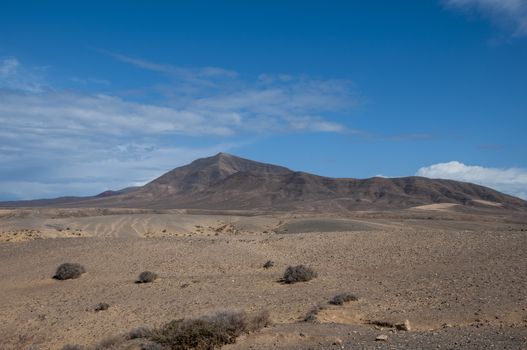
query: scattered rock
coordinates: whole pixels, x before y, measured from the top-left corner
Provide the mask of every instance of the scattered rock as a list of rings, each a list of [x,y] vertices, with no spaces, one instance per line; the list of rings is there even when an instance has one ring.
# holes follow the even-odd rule
[[[379,335],[378,335],[375,340],[378,341],[386,341],[388,340],[388,336],[383,334]]]
[[[333,345],[339,346],[343,348],[343,342],[340,338],[336,338],[332,344]]]

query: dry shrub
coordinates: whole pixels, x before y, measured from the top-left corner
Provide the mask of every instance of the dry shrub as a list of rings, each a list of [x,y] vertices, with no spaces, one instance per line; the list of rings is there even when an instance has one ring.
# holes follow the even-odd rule
[[[388,328],[394,328],[395,326],[395,324],[394,323],[389,321],[373,320],[367,320],[366,323],[369,324],[381,327]]]
[[[136,283],[149,283],[154,281],[158,277],[156,273],[149,271],[143,271],[138,277]]]
[[[111,336],[106,338],[99,342],[94,348],[94,350],[100,350],[113,349],[119,346],[128,340],[128,335],[126,334],[119,334],[121,335]]]
[[[291,284],[299,282],[306,282],[312,279],[317,277],[317,273],[311,268],[303,265],[298,265],[296,266],[289,266],[284,273],[282,281],[287,284]]]
[[[103,311],[108,309],[110,305],[106,303],[102,302],[104,303],[99,303],[94,307],[94,311],[99,312],[99,311]]]
[[[150,336],[151,340],[173,350],[185,350],[190,349],[203,350],[207,350],[216,348],[226,344],[231,344],[235,342],[237,337],[244,333],[255,331],[269,324],[269,315],[266,311],[250,318],[245,312],[223,311],[212,315],[194,319],[181,319],[172,321],[166,324],[158,330],[154,330]]]
[[[342,293],[335,295],[329,302],[329,304],[336,305],[342,305],[347,302],[356,301],[358,300],[358,297],[350,293]]]
[[[268,260],[263,266],[263,268],[268,269],[274,266],[274,262],[270,260]]]
[[[149,342],[141,345],[141,350],[164,350],[163,346],[161,344],[154,342]]]
[[[79,278],[82,274],[86,272],[85,268],[81,265],[77,263],[63,263],[58,267],[54,276],[53,277],[54,279],[61,280],[74,279]]]
[[[308,311],[303,320],[304,322],[317,323],[318,323],[318,321],[317,316],[319,312],[325,309],[325,307],[319,304],[314,306]]]
[[[151,330],[149,328],[145,327],[138,327],[133,329],[128,333],[129,340],[130,339],[146,338],[151,334]]]
[[[67,344],[62,347],[61,350],[86,350],[85,347],[82,346],[77,344]]]

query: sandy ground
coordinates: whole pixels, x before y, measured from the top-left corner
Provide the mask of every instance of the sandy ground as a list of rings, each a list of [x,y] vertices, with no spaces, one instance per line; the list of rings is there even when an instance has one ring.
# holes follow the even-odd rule
[[[0,319],[1,349],[59,349],[67,343],[90,345],[142,325],[157,326],[172,319],[201,316],[219,310],[270,311],[273,324],[260,332],[243,336],[225,349],[351,349],[464,348],[527,349],[527,220],[522,217],[486,216],[476,221],[474,215],[458,215],[446,218],[436,210],[430,210],[421,218],[411,213],[363,214],[348,218],[294,214],[253,216],[191,215],[180,212],[162,213],[90,213],[85,215],[28,211],[1,213],[0,274]],[[304,263],[318,271],[318,277],[310,282],[287,285],[278,282],[285,267]],[[57,266],[64,262],[80,262],[88,272],[77,280],[57,281],[51,278]],[[326,301],[339,292],[350,292],[359,296],[359,300],[340,306],[329,306]],[[161,277],[152,284],[134,284],[136,277],[143,270],[154,270]],[[316,324],[301,322],[305,315],[315,304],[325,304]],[[413,330],[407,332],[370,324],[376,322],[400,323],[409,320]],[[100,302],[109,303],[108,311],[94,312],[94,306]],[[261,264],[270,259],[276,263],[272,269],[263,269]],[[380,334],[388,335],[388,341],[375,341]],[[32,231],[38,238],[18,233]]]

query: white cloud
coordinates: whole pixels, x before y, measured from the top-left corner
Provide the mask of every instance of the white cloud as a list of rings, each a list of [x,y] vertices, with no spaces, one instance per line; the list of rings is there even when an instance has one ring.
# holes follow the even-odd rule
[[[527,200],[527,169],[515,168],[489,168],[480,166],[466,165],[457,161],[450,161],[452,162],[434,164],[430,166],[420,168],[415,175],[433,178],[451,179],[459,181],[470,182],[493,188],[499,191],[513,195]]]
[[[177,78],[171,82],[173,91],[186,90],[185,96],[172,99],[168,93],[152,104],[108,94],[90,94],[49,87],[38,75],[27,69],[15,58],[0,60],[0,181],[0,198],[29,198],[92,194],[110,188],[115,189],[149,180],[174,167],[197,158],[228,150],[251,135],[281,132],[354,132],[342,124],[331,120],[327,115],[353,107],[355,101],[351,83],[340,80],[318,80],[303,76],[267,76],[266,80],[242,81],[236,74],[210,67],[181,71],[175,67],[135,61],[129,63],[148,69],[161,71]]]
[[[92,84],[103,85],[107,86],[111,84],[110,83],[108,80],[96,78],[82,78],[74,76],[75,77],[71,77],[70,79],[72,82],[84,85]]]
[[[150,181],[175,167],[186,164],[196,159],[232,149],[236,144],[220,143],[202,147],[160,147],[153,145],[130,144],[114,146],[103,143],[84,141],[78,142],[74,147],[70,149],[70,140],[57,140],[57,149],[52,152],[47,149],[31,148],[29,153],[27,149],[15,153],[8,157],[0,155],[0,161],[4,166],[0,175],[0,195],[5,199],[21,199],[52,198],[67,195],[93,195],[109,189],[115,190],[130,186],[142,185]],[[86,153],[80,153],[78,148],[85,149]]]
[[[0,64],[0,76],[7,76],[12,74],[15,73],[20,64],[17,59],[10,57],[11,58],[6,58],[1,61]]]
[[[444,0],[445,5],[448,7],[465,11],[476,11],[493,22],[494,23],[504,29],[511,32],[513,36],[527,36],[527,0]]]
[[[102,49],[97,49],[97,51],[113,58],[121,62],[129,64],[144,69],[169,75],[173,77],[195,83],[206,85],[212,85],[211,78],[235,78],[239,75],[237,72],[217,67],[210,67],[190,68],[180,67],[172,65],[153,62],[143,59],[129,56]]]
[[[8,57],[0,60],[0,89],[4,89],[15,90],[33,93],[42,92],[45,88],[38,74],[31,70],[25,69],[15,57]]]

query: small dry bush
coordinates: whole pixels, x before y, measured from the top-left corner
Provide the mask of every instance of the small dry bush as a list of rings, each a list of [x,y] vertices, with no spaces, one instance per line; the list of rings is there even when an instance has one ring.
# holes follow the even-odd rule
[[[83,346],[76,344],[67,344],[62,347],[61,350],[86,350]]]
[[[142,344],[141,349],[142,350],[164,350],[163,346],[161,344],[154,342],[149,342],[145,344]]]
[[[133,329],[128,333],[129,340],[130,339],[146,338],[151,334],[151,330],[149,328],[145,327],[138,327]]]
[[[113,349],[119,346],[124,343],[129,339],[127,334],[118,334],[120,335],[111,336],[104,339],[97,344],[94,348],[94,350],[104,350]]]
[[[350,293],[342,293],[335,295],[329,302],[329,304],[336,305],[342,305],[347,302],[356,301],[358,300],[358,297]]]
[[[268,260],[263,266],[263,268],[268,269],[274,266],[274,262],[270,260]]]
[[[53,277],[54,279],[61,280],[74,279],[79,278],[82,274],[86,272],[85,268],[81,265],[77,263],[63,263],[58,267],[54,276]]]
[[[253,317],[249,317],[245,312],[240,312],[224,311],[212,315],[194,319],[182,319],[171,321],[158,330],[154,330],[149,337],[153,341],[173,350],[185,350],[189,349],[204,350],[214,349],[223,345],[235,343],[237,337],[244,333],[255,331],[269,324],[269,313],[263,312]]]
[[[366,323],[369,324],[381,327],[390,328],[394,328],[395,326],[395,324],[394,323],[389,321],[373,320],[367,320]]]
[[[303,320],[304,322],[317,323],[318,323],[318,321],[317,316],[319,312],[325,309],[325,307],[324,306],[319,304],[314,306],[308,311]]]
[[[289,266],[284,273],[282,281],[287,284],[291,284],[299,282],[306,282],[312,279],[317,277],[317,273],[311,268],[303,265],[298,265],[296,266]]]
[[[95,312],[103,311],[105,310],[109,310],[107,309],[111,306],[109,304],[105,303],[100,303],[96,305],[95,304],[94,310],[95,308]]]
[[[149,283],[154,281],[158,277],[156,273],[149,271],[143,271],[138,277],[136,283]]]

